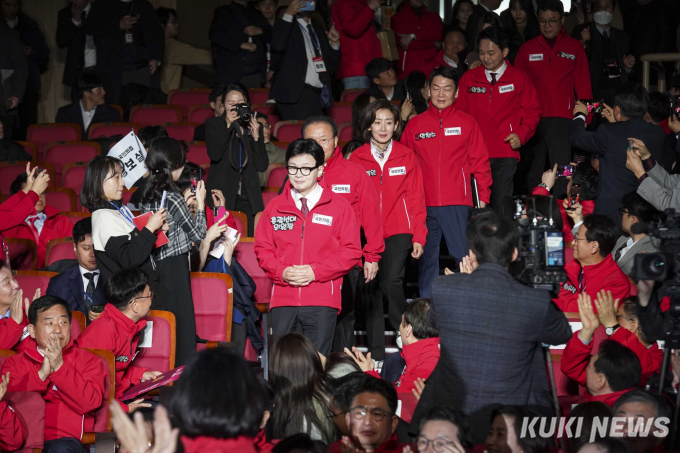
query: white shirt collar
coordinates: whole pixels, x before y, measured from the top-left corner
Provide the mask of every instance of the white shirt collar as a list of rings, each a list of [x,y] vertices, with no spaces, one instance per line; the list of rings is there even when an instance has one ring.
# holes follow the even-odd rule
[[[611,35],[611,27],[608,29],[603,28],[599,25],[596,22],[596,28],[598,32],[602,35],[604,35],[605,30],[610,37]]]
[[[82,276],[85,278],[84,275],[91,272],[96,274],[97,276],[99,272],[99,270],[90,271],[85,268],[81,265],[79,265],[79,269]]]
[[[496,81],[498,82],[504,73],[507,68],[507,63],[504,61],[501,67],[496,71],[495,70],[496,77]],[[491,71],[485,69],[485,74],[486,76],[488,81],[491,82],[492,78],[491,77]]]
[[[448,58],[444,53],[443,58],[446,64],[454,68],[457,68],[458,66],[456,62],[449,58]]]
[[[323,190],[320,184],[317,183],[316,187],[305,197],[308,210],[311,211],[313,208],[319,201],[321,197]],[[294,188],[291,188],[291,194],[295,202],[297,208],[300,209],[302,205],[300,200],[304,197]]]
[[[11,29],[15,28],[18,23],[18,16],[16,16],[12,21],[6,20],[6,22]]]
[[[86,14],[88,14],[90,10],[92,5],[91,1],[89,2],[88,2],[87,6],[84,7],[83,10]]]
[[[370,141],[370,146],[372,154],[377,163],[379,163],[382,171],[384,165],[387,161],[391,152],[393,141],[391,140],[387,145],[384,152],[384,158],[382,159],[379,158],[378,149],[375,145],[372,137]]]
[[[11,315],[11,311],[9,308],[6,313],[4,314],[6,315],[0,315],[0,319],[9,318]]]

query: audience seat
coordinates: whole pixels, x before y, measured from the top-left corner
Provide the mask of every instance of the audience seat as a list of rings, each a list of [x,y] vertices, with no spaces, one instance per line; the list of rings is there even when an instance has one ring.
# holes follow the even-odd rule
[[[266,103],[269,99],[270,91],[268,88],[249,88],[248,91],[249,96],[251,105],[258,104],[262,104]]]
[[[153,322],[152,337],[152,346],[148,348],[138,348],[139,353],[134,361],[134,366],[144,367],[149,370],[165,372],[175,368],[176,340],[176,320],[174,314],[168,311],[152,310],[147,318],[147,322]]]
[[[42,123],[38,124],[33,124],[28,127],[27,134],[27,141],[32,142],[36,145],[38,153],[37,154],[38,159],[42,158],[42,154],[45,144],[50,142],[61,141],[78,141],[82,140],[82,131],[80,125],[72,123]]]
[[[268,119],[267,119],[271,127],[270,132],[274,130],[275,127],[281,120],[280,116],[276,114],[270,114],[272,115],[268,115]]]
[[[105,122],[101,123],[91,124],[88,131],[90,140],[98,138],[104,138],[119,135],[125,136],[133,129],[136,135],[142,127],[142,124],[130,122]]]
[[[273,141],[272,143],[277,146],[283,149],[283,150],[287,150],[287,149],[290,144],[290,142],[282,141]]]
[[[344,90],[341,92],[340,99],[341,102],[348,102],[352,103],[359,95],[366,91],[365,89],[361,88],[357,89],[352,89]]]
[[[123,189],[122,200],[121,198],[122,203],[126,205],[129,203],[132,196],[137,190],[138,188],[134,187],[129,189],[125,188]]]
[[[48,266],[59,260],[68,259],[77,259],[74,249],[74,237],[67,237],[65,238],[57,238],[49,240],[46,249],[45,265]]]
[[[182,119],[182,108],[175,105],[149,104],[139,104],[131,107],[129,121],[139,123],[144,126],[155,125],[159,125],[165,123],[169,123],[180,122]]]
[[[267,180],[266,187],[277,187],[279,188],[283,186],[285,178],[288,175],[287,170],[284,166],[279,166],[281,167],[276,167],[270,170]]]
[[[167,132],[169,137],[179,140],[187,142],[193,140],[194,132],[195,128],[200,125],[199,123],[181,122],[174,123],[168,123],[160,124],[165,128]]]
[[[23,147],[23,148],[33,156],[32,160],[36,161],[38,160],[37,153],[37,148],[36,144],[31,142],[25,141],[17,141],[16,143]]]
[[[30,161],[6,161],[4,162],[0,162],[0,189],[4,193],[8,194],[8,198],[9,198],[11,183],[21,174],[26,172],[26,165]],[[55,187],[54,172],[54,168],[51,163],[43,162],[30,162],[32,170],[36,166],[39,168],[47,170],[50,177],[50,186]]]
[[[68,218],[75,225],[78,221],[82,219],[82,218],[91,217],[91,213],[87,212],[73,211],[69,212],[63,211],[65,212],[60,212],[60,214]]]
[[[79,194],[81,191],[85,175],[88,162],[84,162],[72,162],[64,165],[62,172],[61,186],[70,188]],[[79,196],[76,200],[77,206],[77,211],[82,209]]]
[[[263,211],[260,211],[255,214],[253,222],[254,222],[253,230],[254,232],[257,231],[257,226],[263,213]]]
[[[187,121],[194,123],[198,123],[202,124],[209,118],[213,117],[214,113],[212,109],[209,104],[192,105],[188,111]]]
[[[237,227],[238,232],[240,233],[242,237],[248,237],[248,216],[244,213],[240,211],[229,211],[233,217]]]
[[[79,311],[73,310],[72,313],[71,331],[71,335],[74,340],[78,338],[83,331],[85,330],[87,322],[86,321],[86,314]]]
[[[12,270],[37,270],[37,247],[35,242],[29,239],[9,238],[5,238],[4,241],[9,250],[9,257]]]
[[[190,108],[198,104],[209,104],[209,95],[211,91],[209,88],[194,88],[189,90],[183,89],[172,89],[168,94],[168,104],[171,105],[180,107],[182,111],[183,120],[186,121],[188,117]]]
[[[268,180],[270,174],[273,169],[278,168],[285,168],[287,164],[281,163],[271,163],[273,164],[269,164],[265,172],[265,180]],[[282,143],[280,142],[275,142],[278,143]],[[273,187],[275,186],[270,186]]]
[[[22,422],[27,432],[27,438],[22,448],[14,453],[29,453],[40,452],[44,445],[44,434],[45,402],[42,396],[37,392],[7,392],[2,400],[9,403],[17,416]],[[4,350],[0,352],[0,368],[4,361],[3,353],[7,353],[7,357],[15,354],[14,351]]]
[[[289,120],[287,121],[279,121],[274,128],[273,134],[277,139],[278,141],[282,141],[291,142],[296,139],[301,138],[301,128],[305,121],[293,120]]]
[[[274,103],[262,103],[258,104],[252,104],[251,106],[251,110],[254,111],[260,112],[266,114],[267,116],[275,114],[276,110],[276,104]]]
[[[347,142],[353,139],[353,130],[351,121],[346,121],[338,124],[338,140],[341,142]]]
[[[61,181],[63,166],[67,163],[79,161],[89,161],[96,156],[101,154],[101,147],[99,143],[82,141],[68,141],[66,142],[52,142],[45,145],[44,161],[51,163],[54,167],[56,181]]]
[[[118,111],[119,115],[119,116],[122,120],[124,117],[124,110],[122,106],[117,104],[108,104],[109,106],[114,108]]]
[[[352,122],[352,102],[337,102],[328,110],[329,115],[337,124],[345,122]]]
[[[207,147],[204,141],[190,141],[186,143],[188,147],[187,160],[194,163],[198,165],[206,164],[210,164],[211,160],[207,152]]]
[[[263,201],[265,208],[269,202],[278,196],[278,191],[279,193],[280,188],[274,187],[264,187],[262,190],[262,195]]]
[[[88,351],[100,357],[104,365],[108,371],[105,382],[104,391],[104,400],[102,406],[94,412],[95,421],[94,426],[94,432],[84,432],[82,438],[82,443],[86,445],[91,445],[97,443],[97,433],[104,433],[111,432],[112,428],[109,406],[109,402],[115,399],[115,359],[114,355],[111,351],[98,349],[85,349]]]
[[[191,286],[196,322],[196,334],[201,338],[213,342],[231,342],[231,335],[233,312],[233,289],[232,278],[229,274],[201,272],[202,273],[191,273]],[[197,344],[197,350],[202,350],[213,345]]]
[[[255,300],[257,304],[268,304],[271,299],[271,293],[273,284],[263,271],[259,266],[254,250],[255,238],[241,238],[235,249],[235,255],[241,265],[255,282],[256,284]]]
[[[58,209],[60,211],[75,211],[77,205],[76,194],[71,188],[57,187],[50,187],[45,191],[46,199],[46,204],[51,207]]]
[[[31,301],[37,289],[41,290],[41,296],[46,295],[46,292],[50,279],[59,274],[55,272],[18,270],[16,273],[15,278],[19,284],[19,288],[23,290],[23,297]]]

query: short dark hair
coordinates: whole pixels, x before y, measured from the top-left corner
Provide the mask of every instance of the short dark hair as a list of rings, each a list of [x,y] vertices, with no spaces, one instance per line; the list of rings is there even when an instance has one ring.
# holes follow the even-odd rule
[[[599,3],[600,3],[599,0],[594,0],[593,9],[593,11],[598,11]],[[608,0],[611,1],[613,7],[615,8],[616,6],[616,0]]]
[[[304,154],[308,154],[315,158],[315,162],[317,167],[324,164],[325,158],[323,149],[314,139],[304,139],[297,139],[290,143],[286,151],[285,158],[287,164],[291,158]]]
[[[415,298],[406,307],[404,314],[404,321],[406,325],[410,325],[413,330],[413,335],[419,340],[437,337],[439,336],[439,331],[428,321],[428,313],[432,305],[430,298]]]
[[[103,207],[108,207],[103,188],[103,185],[110,171],[115,173],[117,166],[122,172],[123,165],[121,161],[114,157],[98,155],[91,159],[87,166],[80,196],[81,204],[91,212]]]
[[[11,184],[10,187],[10,194],[13,195],[17,194],[22,188],[22,185],[27,183],[27,177],[28,179],[27,172],[26,174],[25,172],[18,175]]]
[[[144,271],[139,268],[121,269],[103,281],[103,293],[107,301],[121,311],[125,310],[130,303],[132,299],[143,293],[148,283],[148,277]]]
[[[561,0],[540,0],[538,6],[537,16],[543,11],[550,11],[559,13],[560,17],[564,17],[564,6]]]
[[[614,416],[618,409],[624,404],[635,402],[650,404],[655,408],[655,418],[666,418],[670,419],[672,416],[672,411],[665,398],[654,393],[651,393],[641,388],[636,388],[620,396],[614,404],[613,408]]]
[[[640,383],[642,375],[641,364],[636,354],[629,348],[613,340],[604,340],[600,345],[598,351],[598,357],[594,364],[594,368],[597,373],[602,373],[606,378],[611,391],[616,392],[636,387]]]
[[[635,453],[627,439],[619,438],[606,437],[597,439],[593,442],[589,442],[590,446],[591,445],[597,446],[599,452],[604,453]]]
[[[524,453],[542,453],[548,451],[550,444],[549,439],[541,436],[521,436],[522,425],[524,420],[539,417],[539,414],[525,407],[517,406],[501,406],[492,411],[490,419],[491,425],[496,417],[506,415],[514,418],[514,422],[513,426],[507,426],[508,430],[513,430],[516,434],[518,444]]]
[[[349,159],[349,157],[356,149],[360,148],[364,144],[362,141],[356,140],[351,140],[346,143],[342,149],[343,156],[345,159]]]
[[[187,161],[184,167],[184,169],[179,178],[175,183],[181,193],[184,193],[187,189],[191,187],[191,171],[202,168],[193,162]]]
[[[491,26],[481,31],[477,38],[477,46],[479,49],[481,41],[486,39],[491,41],[499,47],[501,51],[509,47],[509,38],[506,32],[500,27],[495,26]]]
[[[381,73],[388,71],[393,68],[392,62],[391,62],[385,58],[379,57],[371,60],[365,67],[365,71],[366,75],[372,84],[374,78],[379,78]]]
[[[440,76],[449,79],[453,81],[455,86],[458,87],[459,78],[457,70],[448,66],[439,66],[432,71],[430,75],[429,80],[430,85],[431,85],[435,77]]]
[[[256,120],[262,118],[268,121],[268,115],[267,115],[264,113],[258,111],[254,111],[253,114]]]
[[[172,172],[186,165],[186,154],[183,147],[178,140],[168,137],[162,137],[151,142],[145,162],[147,168],[150,173],[141,189],[141,197],[142,203],[148,203],[161,200],[163,191],[181,193],[173,179]]]
[[[647,112],[648,112],[652,120],[656,123],[660,123],[666,119],[668,119],[670,115],[670,101],[669,96],[658,91],[653,91],[649,93],[649,104]]]
[[[453,408],[438,406],[434,406],[427,413],[424,418],[421,419],[419,428],[419,432],[428,421],[446,421],[456,426],[458,430],[458,440],[463,447],[467,449],[472,449],[474,445],[472,441],[471,426],[468,416],[463,412]]]
[[[234,82],[224,86],[221,94],[219,97],[224,104],[224,100],[228,93],[232,91],[236,91],[242,94],[246,102],[250,107],[250,103],[251,105],[249,94],[247,89],[244,85],[239,82]],[[224,113],[226,116],[226,108]]]
[[[583,429],[579,437],[570,437],[568,440],[568,452],[578,452],[581,446],[589,442],[592,434],[594,439],[601,439],[602,437],[598,431],[593,429],[593,420],[596,418],[610,418],[613,414],[611,407],[602,402],[596,401],[591,401],[579,404],[572,410],[568,418],[569,420],[582,418],[584,420]]]
[[[648,92],[641,84],[627,83],[616,89],[614,99],[614,105],[619,107],[622,115],[629,119],[638,119],[643,118],[649,107],[650,99]]]
[[[90,92],[94,89],[104,86],[101,80],[97,75],[90,73],[83,73],[78,79],[76,83],[77,90],[79,99],[81,98],[85,92]]]
[[[326,393],[333,398],[333,405],[342,412],[348,411],[353,400],[356,394],[363,386],[363,382],[373,377],[360,371],[357,371],[335,379],[327,379],[324,385]]]
[[[80,220],[74,224],[72,231],[72,235],[75,245],[85,240],[86,236],[92,234],[92,222],[91,217],[87,217]]]
[[[402,131],[401,122],[402,124],[400,111],[398,107],[390,101],[382,99],[378,99],[367,106],[363,111],[361,125],[363,137],[365,143],[370,143],[373,134],[367,129],[374,123],[376,116],[378,110],[387,110],[392,113],[395,123],[395,128],[393,136],[393,140],[399,140]]]
[[[597,241],[599,245],[599,254],[603,257],[609,255],[614,248],[619,237],[619,229],[609,217],[602,215],[591,214],[583,218],[583,226],[587,229],[586,234],[586,239],[588,242]]]
[[[209,102],[217,102],[218,99],[221,98],[224,90],[225,86],[224,84],[219,84],[210,91],[209,96]]]
[[[572,178],[572,186],[576,185],[580,186],[579,200],[586,201],[595,199],[596,196],[599,178],[599,173],[588,163],[583,163],[575,166]]]
[[[151,144],[152,142],[158,138],[165,137],[169,136],[166,129],[162,126],[156,125],[154,126],[146,126],[139,130],[137,136],[142,143],[147,149]]]
[[[441,42],[445,41],[446,37],[451,33],[457,32],[461,34],[465,39],[465,32],[458,27],[454,25],[449,25],[444,28],[442,32],[442,37]]]
[[[328,116],[320,115],[314,115],[316,116],[311,116],[306,119],[302,126],[301,130],[301,134],[304,139],[305,133],[306,128],[312,124],[320,123],[325,124],[331,127],[332,131],[333,137],[337,137],[338,133],[338,130],[336,122]]]
[[[171,16],[173,16],[177,19],[178,15],[175,9],[164,7],[158,7],[156,10],[157,16],[162,26],[167,26]]]
[[[60,305],[64,307],[67,313],[69,321],[70,322],[72,318],[72,312],[68,303],[63,299],[59,297],[51,295],[45,295],[35,300],[30,304],[28,312],[28,319],[30,324],[35,326],[37,324],[38,314],[46,311],[57,305]]]
[[[370,376],[369,378],[361,382],[361,386],[357,388],[355,393],[349,401],[349,408],[353,407],[354,401],[359,394],[366,393],[371,393],[383,396],[386,400],[391,413],[395,416],[398,405],[398,398],[397,393],[393,385],[382,379]]]
[[[627,210],[628,214],[637,217],[640,222],[648,223],[657,219],[662,214],[635,191],[625,194],[622,199],[623,207]]]
[[[519,235],[517,227],[512,221],[501,217],[494,212],[489,212],[474,219],[469,223],[466,235],[467,241],[469,248],[476,254],[478,264],[493,263],[508,267],[512,260],[512,256],[519,240]]]

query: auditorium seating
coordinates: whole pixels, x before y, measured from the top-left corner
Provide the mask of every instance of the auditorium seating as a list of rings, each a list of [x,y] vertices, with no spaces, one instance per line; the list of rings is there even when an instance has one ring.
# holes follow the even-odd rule
[[[279,193],[280,188],[274,187],[264,187],[262,191],[262,195],[263,201],[265,208],[269,202],[278,196],[278,191]]]
[[[259,266],[257,260],[254,250],[255,238],[241,238],[236,247],[234,254],[238,261],[248,274],[256,283],[255,301],[259,304],[268,304],[271,299],[271,293],[273,284],[263,271]]]
[[[186,141],[192,141],[194,134],[194,130],[200,123],[180,122],[174,123],[164,123],[160,125],[165,128],[167,132],[169,137],[179,140]]]
[[[132,107],[130,111],[130,121],[142,124],[142,126],[157,125],[165,123],[169,123],[180,122],[182,119],[182,111],[181,107],[173,105],[151,104],[140,104]]]
[[[337,124],[345,122],[352,122],[352,102],[336,102],[329,110],[329,115]]]
[[[45,145],[50,142],[61,141],[78,141],[82,140],[82,131],[80,125],[72,123],[42,123],[38,124],[33,124],[28,127],[27,134],[27,141],[34,143],[37,148],[37,158],[41,159],[43,150]]]
[[[45,265],[48,266],[59,260],[66,259],[77,259],[74,250],[74,237],[67,237],[65,238],[57,238],[49,240],[46,249],[46,254]]]
[[[238,232],[240,233],[242,237],[248,237],[248,216],[244,213],[240,211],[229,211],[233,218],[236,224]]]
[[[251,105],[258,104],[262,104],[266,103],[269,98],[269,88],[249,88],[248,91],[249,96]]]
[[[282,166],[276,167],[270,170],[267,180],[266,187],[282,187],[285,179],[288,173],[286,168]]]
[[[86,317],[87,315],[84,313],[73,309],[72,314],[71,331],[71,335],[74,340],[78,338],[85,329],[87,324]]]
[[[207,147],[204,141],[188,141],[187,144],[189,150],[187,154],[187,161],[189,161],[199,165],[206,164],[210,164],[211,161],[207,151]]]
[[[196,322],[196,334],[201,338],[213,342],[231,342],[231,335],[233,312],[233,286],[231,276],[227,274],[202,272],[200,273],[191,273],[191,286]],[[204,350],[207,345],[197,344],[197,350]]]
[[[40,451],[44,446],[45,402],[41,395],[37,392],[7,392],[2,400],[7,402],[12,408],[17,416],[22,422],[27,432],[27,438],[23,445],[25,447],[14,453],[34,453],[34,451]],[[0,366],[1,368],[5,358],[14,355],[15,351],[5,350],[0,350]]]
[[[19,284],[19,288],[23,290],[23,297],[29,299],[27,300],[32,301],[37,289],[41,290],[41,296],[45,295],[50,279],[59,274],[55,272],[18,270],[16,273],[15,278]]]
[[[253,222],[254,222],[253,229],[254,232],[257,231],[257,227],[261,217],[262,217],[263,213],[263,211],[260,211],[255,214]]]
[[[209,118],[214,116],[214,113],[212,109],[209,104],[204,104],[200,105],[194,105],[190,107],[188,112],[187,121],[201,124],[205,122]]]
[[[104,388],[104,400],[102,406],[94,412],[95,421],[94,426],[94,432],[85,432],[82,436],[82,443],[86,445],[91,445],[97,443],[97,433],[106,433],[112,430],[109,406],[109,402],[115,399],[115,357],[111,351],[98,349],[86,349],[90,352],[98,356],[101,360],[108,372],[106,376]],[[108,440],[113,446],[113,438]],[[98,445],[97,448],[102,448],[104,445]]]
[[[28,239],[10,238],[4,238],[4,241],[9,251],[9,257],[12,270],[37,270],[37,247],[34,241]]]
[[[151,345],[149,348],[139,348],[137,356],[134,361],[134,366],[144,367],[151,371],[158,371],[165,372],[175,368],[176,340],[176,320],[174,314],[168,311],[152,310],[146,320],[153,323]]]
[[[207,88],[194,88],[189,90],[183,89],[172,89],[168,94],[168,104],[171,105],[180,107],[182,111],[183,121],[186,121],[189,115],[189,111],[191,107],[200,104],[209,104],[209,95],[211,90]]]
[[[85,212],[75,211],[67,212],[63,211],[65,212],[60,212],[60,214],[68,218],[75,226],[75,222],[76,223],[83,218],[87,217],[91,217],[91,213],[87,212]]]
[[[293,120],[287,121],[279,121],[276,125],[273,130],[273,134],[277,139],[279,141],[291,142],[297,139],[302,137],[301,132],[301,128],[304,123],[303,121]]]
[[[133,129],[136,135],[142,127],[142,124],[130,122],[106,122],[102,123],[91,124],[88,131],[90,140],[100,138],[104,138],[119,135],[125,136]],[[109,150],[104,150],[106,154]]]
[[[351,103],[361,94],[367,90],[361,88],[359,89],[352,89],[344,90],[341,92],[340,99],[341,102],[347,102]]]
[[[10,194],[10,187],[12,182],[21,174],[26,172],[26,165],[29,161],[6,161],[4,162],[0,162],[0,189],[3,193]],[[32,170],[36,166],[39,168],[47,170],[50,177],[50,186],[55,186],[54,173],[54,168],[51,163],[43,162],[30,162]]]
[[[79,194],[81,191],[85,175],[88,162],[72,162],[64,165],[62,172],[62,177],[61,186],[70,188]],[[77,197],[76,201],[78,210],[81,210],[80,197]]]
[[[71,188],[57,187],[49,187],[45,192],[46,200],[46,204],[51,207],[58,209],[60,211],[75,211],[77,205],[76,194]]]
[[[351,120],[350,121],[342,122],[338,124],[338,138],[339,142],[347,142],[353,139],[353,132]]]
[[[83,161],[87,162],[96,156],[101,154],[101,148],[100,143],[83,141],[68,141],[64,142],[51,142],[45,145],[45,151],[43,161],[51,163],[54,167],[56,181],[61,181],[63,166],[69,162]]]

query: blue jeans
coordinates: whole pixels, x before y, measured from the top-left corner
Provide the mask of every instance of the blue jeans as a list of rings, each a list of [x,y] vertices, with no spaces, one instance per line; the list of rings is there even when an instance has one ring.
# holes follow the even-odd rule
[[[370,81],[367,76],[354,76],[352,77],[347,77],[342,79],[345,90],[362,88],[367,89],[370,87]]]
[[[452,205],[454,206],[426,207],[427,214],[426,223],[428,232],[423,255],[418,261],[419,269],[419,289],[420,297],[430,298],[432,293],[432,285],[434,280],[439,274],[439,256],[442,233],[450,253],[459,261],[468,254],[466,239],[467,220],[470,206]]]

